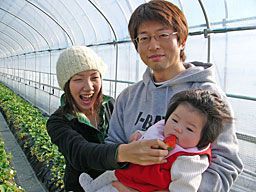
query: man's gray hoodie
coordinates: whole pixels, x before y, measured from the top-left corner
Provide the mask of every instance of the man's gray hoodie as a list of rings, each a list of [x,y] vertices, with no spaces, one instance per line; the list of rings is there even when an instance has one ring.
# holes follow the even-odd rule
[[[111,118],[108,136],[105,142],[114,143],[128,143],[130,135],[137,130],[147,130],[151,125],[164,118],[171,97],[176,93],[183,90],[201,88],[215,91],[230,105],[224,93],[218,85],[216,85],[214,75],[214,66],[210,64],[195,62],[185,64],[186,70],[175,77],[165,82],[161,86],[156,86],[153,81],[151,72],[149,68],[147,68],[143,76],[143,80],[130,86],[121,92],[116,101],[114,111]],[[204,192],[208,192],[229,191],[231,186],[238,175],[242,171],[243,167],[241,160],[238,155],[238,144],[235,132],[235,125],[233,123],[225,125],[224,130],[214,143],[212,145],[212,161],[208,169],[203,174],[203,176],[199,191]],[[233,113],[231,106],[230,110],[233,115]]]

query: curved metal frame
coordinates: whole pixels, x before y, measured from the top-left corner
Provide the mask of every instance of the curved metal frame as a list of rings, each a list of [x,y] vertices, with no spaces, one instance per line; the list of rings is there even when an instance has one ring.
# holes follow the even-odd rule
[[[9,35],[1,31],[0,32],[0,33],[4,34],[6,36],[17,44],[18,44],[21,49],[24,49],[22,45],[12,37]]]
[[[113,43],[115,44],[113,44],[116,48],[116,67],[115,76],[115,80],[117,80],[118,63],[118,44],[116,43],[117,39],[117,36],[113,27],[110,22],[99,8],[90,0],[88,0],[95,8],[102,16],[106,22],[107,22],[111,29],[113,33],[114,37],[114,41]],[[116,98],[117,88],[117,82],[115,82],[115,96]]]
[[[10,43],[5,41],[7,40],[1,39],[1,42],[3,42],[9,46],[7,47],[11,47],[12,49],[13,50],[14,50],[10,44],[8,44]],[[11,55],[12,55],[12,52],[14,52],[8,49]],[[5,45],[4,47],[7,49]]]
[[[42,9],[34,4],[28,0],[24,0],[27,2],[43,13],[55,23],[60,27],[67,36],[73,46],[73,41],[70,36],[64,28],[52,17],[46,12]]]
[[[203,34],[205,38],[207,38],[208,42],[207,53],[207,61],[210,62],[211,58],[210,52],[211,50],[211,40],[210,33],[224,33],[234,31],[251,30],[255,30],[256,26],[252,26],[236,27],[220,29],[212,29],[208,20],[207,14],[202,0],[198,0],[204,16],[206,23],[207,24],[202,26],[207,28],[202,31],[189,33],[189,35],[201,35]],[[109,45],[113,45],[115,49],[115,66],[116,68],[114,80],[106,80],[115,82],[115,98],[117,91],[117,83],[119,82],[126,83],[126,81],[118,81],[117,77],[118,69],[118,58],[119,52],[118,45],[122,43],[130,43],[130,40],[118,40],[116,32],[113,26],[110,21],[99,7],[91,0],[87,0],[96,10],[99,13],[109,26],[114,36],[113,41],[102,43],[97,43],[88,45],[88,46]],[[20,20],[24,23],[30,28],[42,37],[48,46],[49,50],[36,50],[36,49],[32,41],[27,37],[11,26],[1,21],[0,22],[7,26],[13,30],[25,39],[33,49],[33,51],[25,53],[25,59],[27,54],[35,53],[35,60],[36,58],[36,52],[42,52],[49,51],[50,55],[50,67],[51,65],[51,51],[63,49],[53,49],[51,48],[47,38],[38,30],[32,26],[25,20],[11,13],[0,7],[0,9]],[[30,0],[24,0],[29,4],[39,10],[55,23],[56,23],[65,34],[71,44],[73,45],[74,40],[68,30],[68,25],[66,28],[49,14],[39,6],[35,4]],[[245,96],[241,96],[237,95],[227,94],[228,96],[238,98],[236,97],[240,97],[244,99],[249,99]],[[84,14],[87,16],[88,20],[92,25],[94,31],[93,24],[88,16],[89,15]],[[228,17],[227,6],[225,8],[226,17]],[[122,8],[119,2],[117,3],[121,10]],[[181,0],[177,0],[180,4],[182,9]],[[226,22],[234,22],[239,20],[235,20],[233,21],[228,21]],[[6,45],[2,47],[7,50]],[[225,6],[226,6],[226,0],[224,0]],[[18,54],[17,56],[24,55],[22,54]],[[217,22],[210,24],[218,24]],[[80,8],[84,11],[83,7]],[[33,32],[29,29],[30,33]],[[12,51],[8,50],[11,54]],[[130,5],[128,1],[125,1]],[[6,55],[8,59],[10,57]],[[65,2],[60,2],[63,4]],[[18,44],[20,42],[16,41]],[[77,1],[75,2],[80,4]],[[124,11],[122,10],[124,14],[125,15]],[[79,27],[79,24],[76,19]],[[256,18],[251,18],[254,19]],[[0,32],[3,33],[5,32]]]
[[[204,17],[206,22],[207,29],[206,29],[203,31],[204,37],[208,39],[208,43],[207,56],[207,62],[210,62],[211,44],[211,40],[210,36],[208,32],[210,30],[210,26],[207,15],[206,11],[203,4],[201,0],[198,0],[198,1],[203,12]]]
[[[25,24],[30,28],[34,30],[39,36],[41,36],[46,43],[49,49],[50,49],[50,46],[48,42],[42,34],[36,29],[24,20],[17,16],[12,13],[11,13],[8,11],[0,7],[0,10],[6,11],[5,12],[21,21],[21,22]]]
[[[86,12],[82,6],[80,6],[80,5],[76,0],[77,4],[79,4],[79,5],[83,11],[85,15],[85,16],[92,27],[93,32],[94,30],[95,37],[97,40],[97,34],[96,29],[93,23],[92,21],[91,23],[91,19],[90,21],[88,14],[86,14]],[[85,42],[85,41],[84,40],[84,42]]]
[[[1,23],[9,28],[10,28],[17,33],[22,37],[28,42],[29,42],[29,43],[33,49],[34,51],[35,49],[35,48],[32,42],[25,36],[17,30],[14,28],[1,21],[0,22]]]

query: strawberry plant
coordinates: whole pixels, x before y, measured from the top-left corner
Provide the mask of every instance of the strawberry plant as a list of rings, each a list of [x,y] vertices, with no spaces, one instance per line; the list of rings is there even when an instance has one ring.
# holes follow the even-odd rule
[[[49,175],[45,173],[50,171],[50,175],[51,179],[50,184],[54,183],[54,186],[60,190],[64,188],[63,179],[64,174],[65,162],[64,158],[58,150],[57,146],[53,145],[48,134],[46,129],[46,125],[47,117],[45,117],[39,109],[33,106],[28,102],[16,94],[11,90],[4,85],[0,84],[0,107],[4,113],[7,122],[10,128],[16,137],[21,146],[28,157],[34,160],[35,158],[39,165],[45,166],[39,170],[37,175],[44,177]],[[49,180],[49,178],[38,178],[44,180]]]
[[[0,191],[3,192],[24,192],[24,189],[23,189],[15,183],[14,177],[16,173],[14,169],[12,168],[10,164],[11,158],[11,154],[10,154],[6,152],[4,147],[4,143],[0,137]]]

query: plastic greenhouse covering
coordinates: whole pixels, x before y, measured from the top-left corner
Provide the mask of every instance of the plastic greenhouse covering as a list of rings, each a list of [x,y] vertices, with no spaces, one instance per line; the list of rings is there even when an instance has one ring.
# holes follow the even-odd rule
[[[130,39],[127,27],[130,16],[137,6],[147,1],[143,0],[9,0],[0,0],[0,82],[8,87],[48,115],[54,112],[60,105],[59,100],[62,92],[58,85],[56,77],[56,62],[60,53],[65,49],[73,45],[86,45],[95,50],[102,58],[108,66],[108,71],[103,80],[103,92],[116,98],[124,88],[140,80],[146,67],[141,60]],[[218,82],[224,90],[233,106],[236,115],[237,131],[240,149],[245,165],[244,173],[234,186],[233,191],[254,191],[256,176],[256,151],[251,149],[248,155],[248,145],[255,150],[256,138],[256,96],[256,71],[255,67],[256,59],[255,55],[256,45],[256,0],[170,0],[182,10],[186,16],[189,26],[189,35],[186,46],[187,61],[199,61],[213,63],[216,67],[216,75]]]

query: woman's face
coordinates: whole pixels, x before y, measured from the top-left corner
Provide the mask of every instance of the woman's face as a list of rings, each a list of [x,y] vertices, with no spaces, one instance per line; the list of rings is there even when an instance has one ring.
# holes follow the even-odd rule
[[[76,105],[81,112],[86,114],[92,110],[102,86],[102,81],[101,76],[99,72],[95,70],[87,70],[89,71],[84,71],[76,74],[70,79],[70,83],[69,85],[71,94],[76,104]]]

